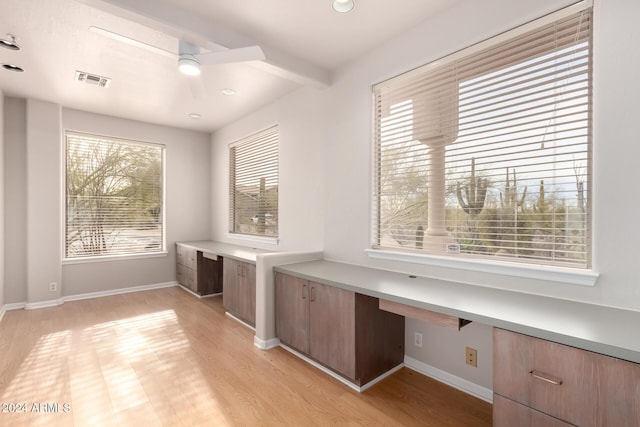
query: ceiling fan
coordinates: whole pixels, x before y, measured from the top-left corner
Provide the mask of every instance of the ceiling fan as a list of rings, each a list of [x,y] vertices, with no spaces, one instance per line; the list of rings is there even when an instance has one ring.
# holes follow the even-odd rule
[[[265,55],[261,48],[257,45],[232,49],[225,49],[207,52],[202,52],[199,46],[184,40],[179,40],[177,54],[108,30],[94,26],[90,26],[89,30],[95,33],[111,38],[111,39],[177,60],[179,70],[184,74],[190,76],[199,76],[201,72],[200,66],[260,60],[265,60]],[[201,81],[191,80],[193,95],[199,97],[203,89]]]

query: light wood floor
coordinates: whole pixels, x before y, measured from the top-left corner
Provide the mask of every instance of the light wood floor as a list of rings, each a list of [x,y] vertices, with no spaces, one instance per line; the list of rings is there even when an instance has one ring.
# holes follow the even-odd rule
[[[66,303],[58,307],[28,311],[8,311],[0,324],[0,400],[4,411],[22,409],[27,413],[0,413],[1,426],[243,426],[326,426],[330,425],[373,426],[491,426],[491,405],[405,368],[362,393],[358,393],[280,348],[262,351],[254,347],[252,331],[225,316],[220,297],[199,300],[178,287]]]

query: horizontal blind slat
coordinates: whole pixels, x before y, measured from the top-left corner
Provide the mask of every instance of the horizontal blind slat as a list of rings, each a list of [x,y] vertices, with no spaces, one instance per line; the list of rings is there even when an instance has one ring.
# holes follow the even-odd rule
[[[432,64],[374,86],[375,147],[372,222],[372,247],[393,247],[408,250],[434,250],[422,246],[427,240],[427,210],[444,203],[444,226],[452,239],[460,245],[462,256],[490,257],[527,263],[534,262],[581,267],[589,266],[589,224],[591,141],[591,10],[585,10],[514,38],[466,56],[456,54],[457,59],[440,66]],[[428,200],[428,187],[435,184],[431,176],[442,175],[445,183],[442,190],[445,200]],[[435,161],[440,151],[444,152],[444,162]]]

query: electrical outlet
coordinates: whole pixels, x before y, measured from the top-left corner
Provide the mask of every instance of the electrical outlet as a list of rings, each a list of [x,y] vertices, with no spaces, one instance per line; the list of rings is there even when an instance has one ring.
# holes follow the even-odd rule
[[[52,292],[56,292],[57,288],[57,283],[55,282],[51,282],[49,285],[49,291]]]
[[[422,334],[418,332],[415,332],[414,339],[414,345],[421,348],[422,346]]]
[[[475,367],[477,367],[477,350],[469,347],[466,347],[466,364]]]

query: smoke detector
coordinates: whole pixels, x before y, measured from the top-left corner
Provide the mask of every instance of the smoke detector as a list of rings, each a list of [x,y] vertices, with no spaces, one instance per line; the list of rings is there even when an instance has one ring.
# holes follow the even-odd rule
[[[105,77],[80,71],[76,71],[75,76],[75,80],[86,83],[92,85],[101,87],[106,88],[110,85],[112,79]]]

